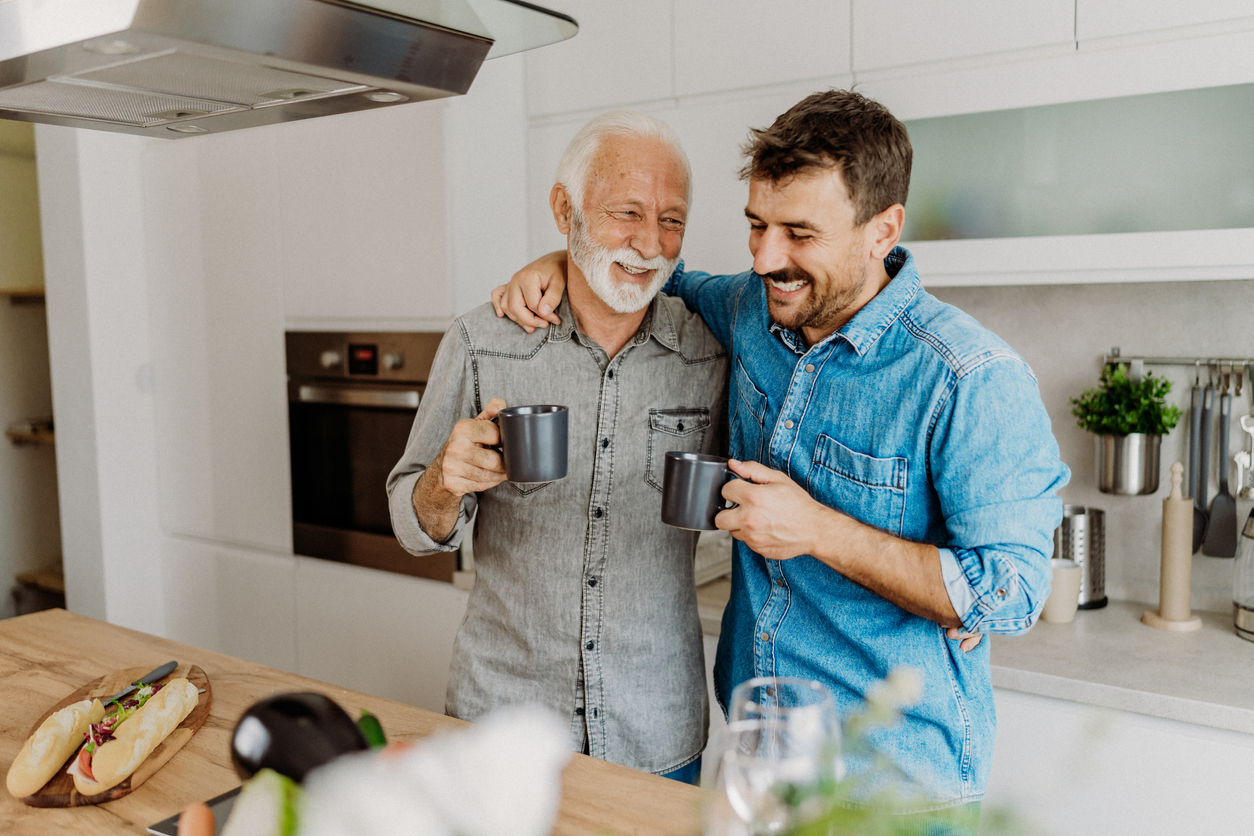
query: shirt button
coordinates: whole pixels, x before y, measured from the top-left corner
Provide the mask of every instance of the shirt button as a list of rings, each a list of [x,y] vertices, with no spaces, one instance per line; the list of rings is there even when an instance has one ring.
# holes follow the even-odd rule
[[[791,420],[786,420],[784,423],[784,427],[787,429],[792,429],[795,423]]]
[[[603,516],[603,510],[600,506],[594,509],[594,516],[599,519]]]
[[[782,588],[785,584],[784,580],[780,579],[776,579],[776,584]]]
[[[805,367],[805,371],[808,373],[813,373],[815,370],[815,366],[812,364],[807,364]]]
[[[594,577],[590,577],[588,580],[588,585],[591,587],[595,587],[597,583],[597,579]]]
[[[594,649],[594,643],[593,641],[589,641],[586,645],[586,649],[590,651]]]
[[[1006,593],[1005,589],[998,589],[995,594],[1000,598],[1005,598],[1007,593]]]
[[[593,717],[596,718],[599,716],[599,711],[597,708],[593,708],[592,713]]]
[[[614,377],[614,370],[610,369],[607,374],[607,375],[609,379],[613,379]]]
[[[586,713],[584,707],[576,707],[575,712],[578,716],[582,716]]]
[[[610,442],[608,438],[603,438],[601,443],[601,447],[604,449],[607,448]]]
[[[764,642],[769,641],[770,637],[767,632],[762,632],[759,636],[760,640]]]

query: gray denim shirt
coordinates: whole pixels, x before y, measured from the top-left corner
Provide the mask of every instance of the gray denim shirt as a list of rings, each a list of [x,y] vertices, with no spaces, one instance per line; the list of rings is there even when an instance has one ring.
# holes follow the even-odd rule
[[[457,549],[477,505],[473,539],[477,578],[453,650],[446,709],[450,715],[473,721],[499,705],[538,701],[585,725],[589,754],[648,772],[666,772],[691,762],[703,749],[708,716],[702,638],[692,573],[696,534],[660,522],[663,464],[666,451],[723,452],[725,445],[727,354],[701,320],[676,299],[658,294],[635,337],[613,358],[578,330],[566,299],[558,310],[563,324],[529,334],[485,305],[456,320],[442,341],[404,455],[387,480],[392,522],[400,543],[415,556]],[[493,396],[511,405],[561,404],[569,407],[568,476],[556,482],[524,485],[509,482],[464,498],[455,531],[443,542],[435,542],[419,527],[411,501],[417,478],[439,452],[457,420],[476,416]]]

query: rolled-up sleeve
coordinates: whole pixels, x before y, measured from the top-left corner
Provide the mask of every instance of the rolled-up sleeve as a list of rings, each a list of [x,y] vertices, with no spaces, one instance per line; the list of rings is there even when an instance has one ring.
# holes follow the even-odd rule
[[[454,529],[444,541],[435,541],[422,529],[413,506],[413,492],[418,479],[443,446],[457,420],[476,416],[482,409],[475,401],[470,366],[471,360],[465,345],[461,328],[457,321],[441,340],[404,453],[389,475],[386,483],[392,527],[400,545],[415,556],[458,550],[468,522],[474,512],[478,498],[472,493],[463,497]]]
[[[1002,634],[1019,634],[1032,627],[1050,591],[1052,534],[1062,518],[1062,504],[1056,492],[1067,483],[1070,473],[1063,463],[1035,380],[1022,360],[1010,352],[998,352],[981,359],[956,377],[951,393],[938,410],[930,447],[932,476],[944,516],[947,540],[940,552],[942,574],[949,597],[966,630]]]

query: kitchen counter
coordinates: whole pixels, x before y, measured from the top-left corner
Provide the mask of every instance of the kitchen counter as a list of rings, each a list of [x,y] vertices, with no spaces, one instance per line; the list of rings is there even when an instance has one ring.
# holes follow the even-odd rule
[[[1197,612],[1204,624],[1201,630],[1189,633],[1172,633],[1151,628],[1139,622],[1140,614],[1151,607],[1141,603],[1113,601],[1104,609],[1079,611],[1071,624],[1038,623],[1026,635],[1015,637],[993,636],[991,651],[993,685],[997,687],[1254,735],[1254,644],[1235,636],[1230,613]]]
[[[1146,626],[1138,621],[1148,604],[1113,601],[1104,609],[1079,611],[1071,624],[1038,623],[1024,636],[992,636],[991,673],[994,687],[1254,735],[1254,644],[1235,636],[1230,613],[1199,612],[1204,627],[1194,633],[1171,633]],[[707,635],[718,636],[721,613],[730,591],[730,581],[724,578],[696,590],[703,628]]]
[[[153,667],[172,658],[203,667],[213,687],[213,703],[205,724],[177,755],[131,795],[103,805],[69,809],[30,808],[0,790],[0,833],[15,836],[69,832],[79,836],[145,833],[146,826],[181,811],[192,802],[208,799],[240,784],[230,763],[229,738],[238,717],[254,702],[273,693],[312,690],[329,695],[354,716],[364,707],[376,715],[390,739],[411,739],[466,725],[460,721],[404,704],[345,689],[250,662],[108,624],[57,609],[0,621],[0,771],[6,772],[36,719],[49,707],[80,686],[110,671],[130,667]],[[699,792],[696,788],[582,755],[575,755],[563,773],[563,792],[555,836],[579,834],[668,834],[686,836],[700,832]]]

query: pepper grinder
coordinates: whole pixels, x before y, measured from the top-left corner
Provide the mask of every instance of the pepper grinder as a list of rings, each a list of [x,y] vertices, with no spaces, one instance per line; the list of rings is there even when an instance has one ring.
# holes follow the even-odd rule
[[[1202,625],[1200,617],[1191,614],[1191,583],[1193,508],[1192,498],[1181,496],[1183,465],[1178,462],[1171,465],[1172,483],[1170,495],[1163,500],[1161,552],[1160,607],[1156,610],[1146,610],[1140,620],[1153,628],[1177,632],[1186,632],[1200,629]]]

